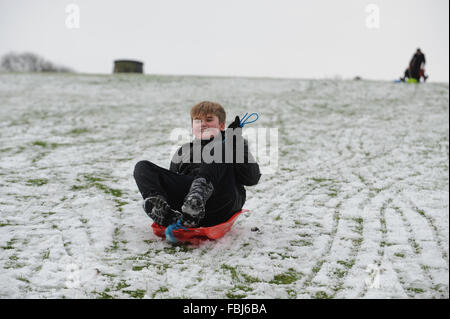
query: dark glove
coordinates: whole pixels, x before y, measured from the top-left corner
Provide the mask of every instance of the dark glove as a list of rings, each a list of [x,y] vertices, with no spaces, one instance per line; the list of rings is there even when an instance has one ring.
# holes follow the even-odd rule
[[[228,126],[227,131],[229,130],[230,130],[229,134],[233,134],[233,139],[227,138],[228,136],[227,132],[225,134],[225,144],[228,144],[227,145],[224,152],[223,153],[225,157],[224,161],[228,163],[230,163],[230,161],[234,163],[236,162],[236,146],[242,144],[240,143],[244,144],[244,142],[242,134],[242,128],[240,124],[240,120],[239,116],[236,116],[234,121]],[[232,150],[232,154],[230,155],[225,153],[230,151],[228,150]]]
[[[236,116],[234,122],[233,122],[227,127],[233,129],[241,127],[240,124],[240,120],[239,116]]]

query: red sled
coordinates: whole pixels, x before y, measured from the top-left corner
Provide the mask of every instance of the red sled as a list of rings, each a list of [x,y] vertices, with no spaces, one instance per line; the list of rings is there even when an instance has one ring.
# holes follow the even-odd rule
[[[235,221],[240,214],[250,210],[244,209],[240,210],[242,211],[237,212],[228,220],[220,224],[208,227],[189,228],[185,229],[179,229],[173,230],[173,234],[175,238],[181,242],[198,242],[203,240],[210,239],[214,240],[222,237],[228,232],[229,232]],[[160,237],[165,238],[165,232],[166,228],[154,222],[151,227],[152,227],[154,234]]]

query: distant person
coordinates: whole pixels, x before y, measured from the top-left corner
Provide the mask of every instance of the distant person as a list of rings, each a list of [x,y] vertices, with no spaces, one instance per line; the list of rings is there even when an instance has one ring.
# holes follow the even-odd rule
[[[410,62],[408,67],[405,71],[404,75],[401,79],[401,81],[404,81],[408,79],[414,79],[418,82],[420,82],[420,80],[423,76],[424,82],[425,82],[429,76],[425,75],[425,71],[424,67],[426,62],[425,56],[419,47],[416,52],[413,56]]]

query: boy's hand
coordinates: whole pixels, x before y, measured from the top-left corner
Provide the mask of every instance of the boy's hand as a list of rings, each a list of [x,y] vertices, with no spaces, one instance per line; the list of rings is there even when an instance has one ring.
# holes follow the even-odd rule
[[[223,151],[224,161],[228,163],[232,162],[236,164],[237,158],[244,158],[246,154],[238,156],[237,151],[241,152],[245,149],[243,148],[245,143],[242,134],[242,128],[240,124],[240,120],[239,116],[236,116],[234,121],[229,125],[225,134],[225,153]],[[226,153],[232,151],[232,153],[228,154]]]
[[[234,122],[231,123],[228,127],[228,128],[232,128],[233,129],[241,127],[240,124],[240,120],[239,116],[236,116]]]

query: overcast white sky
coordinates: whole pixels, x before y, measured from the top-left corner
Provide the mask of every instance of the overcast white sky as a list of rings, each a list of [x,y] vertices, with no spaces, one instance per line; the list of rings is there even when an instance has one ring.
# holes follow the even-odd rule
[[[392,80],[398,78],[403,72],[417,47],[421,47],[427,58],[426,70],[432,81],[449,82],[449,0],[443,0],[198,0],[135,0],[117,1],[95,0],[0,0],[0,55],[13,51],[17,52],[32,51],[52,61],[86,73],[112,73],[114,59],[135,59],[143,61],[146,74],[175,74],[312,78],[336,77],[351,78],[358,75],[364,78]],[[67,28],[66,6],[72,3],[77,4],[80,10],[79,28]],[[375,13],[366,11],[367,4],[376,4],[379,9],[379,28],[368,28],[365,21]]]

